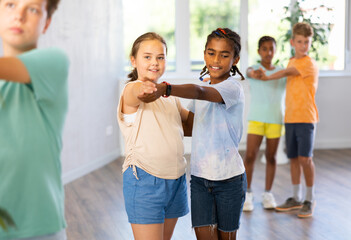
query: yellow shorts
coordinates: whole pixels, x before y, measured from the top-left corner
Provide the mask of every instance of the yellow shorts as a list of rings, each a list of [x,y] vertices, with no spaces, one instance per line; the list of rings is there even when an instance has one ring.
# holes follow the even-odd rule
[[[280,138],[285,133],[285,129],[283,124],[266,123],[257,121],[249,121],[248,124],[248,134],[253,134],[263,136],[270,139],[276,138]]]

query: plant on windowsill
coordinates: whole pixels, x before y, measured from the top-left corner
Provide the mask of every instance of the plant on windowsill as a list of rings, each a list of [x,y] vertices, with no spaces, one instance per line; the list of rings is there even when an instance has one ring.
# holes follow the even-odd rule
[[[283,43],[288,43],[292,37],[292,29],[294,25],[299,22],[306,22],[312,27],[314,34],[312,38],[312,43],[310,51],[309,51],[313,58],[317,61],[321,60],[324,62],[328,60],[324,57],[320,59],[320,55],[318,49],[321,46],[328,45],[328,36],[332,28],[332,23],[317,23],[312,21],[313,14],[320,10],[324,9],[328,11],[332,11],[334,9],[329,8],[322,4],[311,9],[304,9],[299,5],[306,0],[294,0],[291,6],[284,6],[286,17],[282,19],[282,22],[287,22],[290,24],[290,28],[284,35],[279,38]],[[294,54],[294,48],[290,48],[291,56],[295,55]],[[282,46],[282,51],[285,52],[284,44]],[[319,16],[315,17],[319,20]]]
[[[8,228],[11,227],[16,227],[14,222],[10,215],[9,214],[5,209],[0,208],[0,226],[3,230],[8,231]]]

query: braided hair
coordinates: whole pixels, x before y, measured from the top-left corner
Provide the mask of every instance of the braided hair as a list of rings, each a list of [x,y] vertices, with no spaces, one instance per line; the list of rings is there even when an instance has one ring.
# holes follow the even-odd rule
[[[138,52],[140,47],[140,44],[144,41],[152,40],[156,40],[160,41],[164,45],[166,49],[166,54],[167,52],[167,45],[165,40],[158,34],[154,32],[148,32],[138,37],[134,42],[130,53],[130,57],[132,57],[136,58]],[[138,79],[138,75],[137,70],[135,67],[128,75],[129,80],[127,81],[129,82],[134,81]]]
[[[217,38],[223,38],[228,39],[230,44],[233,48],[234,52],[234,59],[235,59],[240,56],[241,46],[240,40],[240,36],[235,32],[231,30],[228,28],[217,28],[217,29],[212,32],[212,33],[208,35],[207,40],[205,45],[205,49],[206,49],[208,44],[212,39]],[[237,73],[241,76],[241,80],[245,79],[243,75],[240,71],[236,65],[229,69],[233,76],[237,75],[235,74]],[[200,74],[200,79],[204,76],[209,73],[209,72],[206,66],[205,66]]]

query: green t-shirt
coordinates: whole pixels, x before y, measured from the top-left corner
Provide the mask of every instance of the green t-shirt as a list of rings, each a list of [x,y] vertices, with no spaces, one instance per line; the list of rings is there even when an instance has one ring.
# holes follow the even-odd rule
[[[64,216],[64,191],[61,179],[61,168],[60,155],[62,147],[62,132],[68,105],[67,77],[69,64],[67,56],[60,50],[56,48],[48,48],[46,49],[36,49],[18,56],[29,72],[31,80],[31,84],[22,84],[0,80],[0,206],[8,211],[15,221],[17,229],[12,228],[6,233],[0,227],[0,239],[20,238],[43,235],[58,232],[66,227]]]
[[[285,97],[286,78],[283,78],[276,80],[265,81],[249,78],[248,77],[250,86],[250,105],[248,117],[248,121],[257,121],[267,123],[283,124],[284,103]],[[255,70],[261,68],[265,70],[267,76],[272,74],[282,69],[281,67],[275,66],[275,70],[267,70],[260,64],[256,64],[251,67]]]

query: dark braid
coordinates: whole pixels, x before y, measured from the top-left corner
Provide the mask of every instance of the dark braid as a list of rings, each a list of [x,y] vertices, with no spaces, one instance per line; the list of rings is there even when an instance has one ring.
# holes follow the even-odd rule
[[[230,71],[233,73],[232,76],[235,76],[237,72],[241,77],[241,80],[245,80],[245,78],[242,73],[241,73],[236,65],[234,67],[233,65]]]
[[[200,74],[200,78],[202,81],[202,77],[208,74],[210,72],[208,71],[206,66],[205,65],[201,73]]]
[[[208,44],[212,39],[217,38],[225,38],[229,40],[230,44],[233,48],[234,52],[234,59],[238,58],[240,55],[241,48],[240,37],[237,33],[233,31],[228,28],[218,28],[210,34],[208,35],[205,47],[206,50]],[[244,80],[245,78],[236,65],[231,68],[230,72],[232,73],[232,76],[235,76],[237,72],[241,77],[241,80]],[[207,74],[208,70],[205,74],[203,74],[206,69],[206,65],[201,73],[200,72],[201,77]]]

